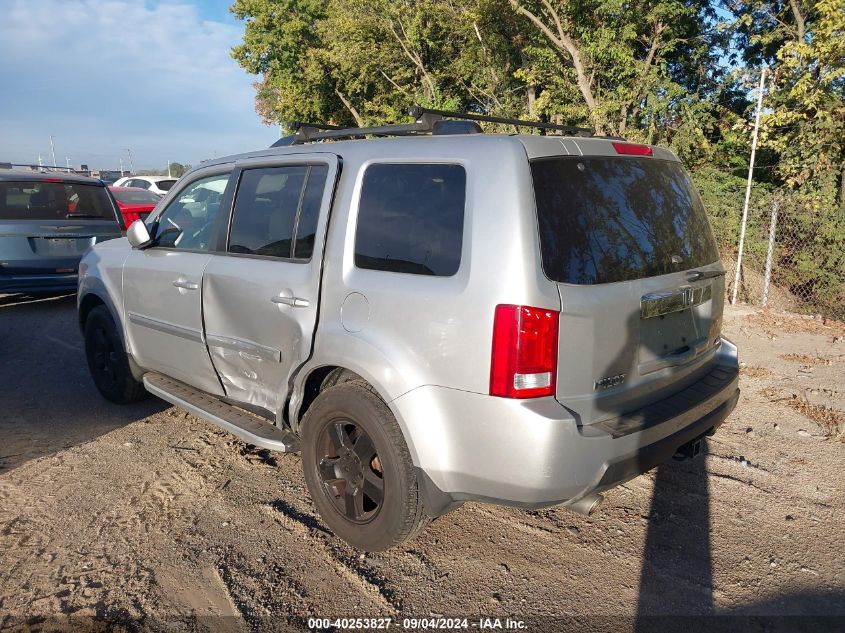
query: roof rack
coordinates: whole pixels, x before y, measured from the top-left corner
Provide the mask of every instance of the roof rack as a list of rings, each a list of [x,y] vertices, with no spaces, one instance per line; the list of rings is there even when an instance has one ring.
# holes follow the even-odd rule
[[[367,136],[407,136],[423,134],[441,135],[483,133],[477,121],[503,124],[562,132],[574,136],[593,136],[594,130],[586,128],[469,113],[464,113],[424,108],[415,104],[409,110],[409,115],[415,118],[414,123],[385,125],[369,127],[356,127],[344,128],[339,126],[319,123],[291,122],[287,126],[296,133],[279,139],[270,147],[277,147],[295,145],[321,140],[365,138]]]

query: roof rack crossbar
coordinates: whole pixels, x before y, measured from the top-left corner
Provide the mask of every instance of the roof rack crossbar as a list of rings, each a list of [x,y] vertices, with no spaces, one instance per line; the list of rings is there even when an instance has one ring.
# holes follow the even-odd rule
[[[368,136],[404,136],[430,133],[434,132],[435,124],[445,118],[496,123],[558,131],[577,136],[591,136],[595,133],[592,129],[541,122],[530,121],[468,113],[463,113],[424,108],[415,104],[409,110],[409,115],[415,118],[414,123],[345,128],[335,125],[318,123],[290,122],[287,126],[296,133],[279,139],[271,147],[285,146],[302,144],[313,141],[348,138],[364,138]]]
[[[583,134],[594,135],[594,130],[590,128],[585,128],[573,126],[550,123],[484,115],[472,113],[464,113],[424,108],[415,104],[409,110],[410,115],[417,118],[425,114],[430,114],[437,115],[448,118],[455,118],[486,122],[506,124],[521,127],[531,127],[541,129],[553,130],[566,132],[574,135],[579,134]]]
[[[434,122],[441,119],[440,115],[428,114],[421,114],[415,122],[407,124],[383,125],[379,126],[343,128],[335,125],[292,122],[287,126],[296,132],[292,135],[278,140],[272,147],[301,144],[312,141],[348,138],[363,138],[367,136],[398,136],[428,133],[432,131]]]

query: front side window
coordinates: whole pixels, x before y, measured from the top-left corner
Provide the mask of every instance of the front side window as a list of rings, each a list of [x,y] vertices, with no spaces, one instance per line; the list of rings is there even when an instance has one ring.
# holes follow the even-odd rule
[[[383,271],[436,276],[451,276],[457,272],[461,257],[466,185],[466,172],[462,166],[451,164],[375,164],[366,169],[362,186],[355,243],[355,265],[360,268]]]
[[[287,166],[250,169],[244,170],[241,178],[234,209],[228,248],[230,253],[301,259],[309,259],[312,254],[317,222],[328,169],[325,165],[291,165]]]
[[[176,199],[172,201],[157,219],[157,228],[155,238],[155,246],[169,248],[192,250],[208,250],[213,240],[215,226],[224,192],[229,178],[229,174],[221,174],[197,180],[182,191]]]

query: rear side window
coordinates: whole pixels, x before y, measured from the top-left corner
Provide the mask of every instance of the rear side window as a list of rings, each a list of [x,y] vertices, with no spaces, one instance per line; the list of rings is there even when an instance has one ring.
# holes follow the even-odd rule
[[[228,251],[232,253],[258,255],[285,258],[309,259],[312,254],[317,222],[328,169],[325,165],[312,166],[297,165],[243,170],[234,209],[229,241]]]
[[[115,198],[119,201],[126,204],[140,204],[149,203],[156,204],[161,198],[153,192],[146,190],[134,189],[130,188],[127,190],[113,190],[112,192]]]
[[[297,225],[294,249],[294,258],[301,259],[308,259],[312,256],[321,202],[328,172],[328,167],[324,165],[310,167],[307,177],[307,182]]]
[[[175,183],[177,181],[175,180],[161,180],[156,182],[156,186],[163,191],[169,191]]]
[[[576,284],[601,284],[661,275],[713,263],[719,256],[702,203],[687,173],[678,163],[647,158],[565,158],[533,160],[531,166],[538,217],[543,266],[547,276],[557,282]]]
[[[466,174],[463,166],[450,164],[379,164],[368,167],[363,180],[355,244],[355,265],[363,269],[437,276],[451,276],[457,272],[461,257],[466,185]]]
[[[25,181],[0,181],[0,220],[17,220],[116,219],[113,207],[104,186],[79,183]]]

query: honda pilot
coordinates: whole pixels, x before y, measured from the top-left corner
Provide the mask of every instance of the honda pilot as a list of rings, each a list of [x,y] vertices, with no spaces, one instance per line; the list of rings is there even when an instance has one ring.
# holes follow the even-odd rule
[[[677,455],[692,455],[733,409],[739,396],[737,348],[721,335],[725,275],[702,203],[685,169],[671,151],[542,124],[547,135],[481,133],[476,114],[450,121],[451,113],[417,109],[414,124],[340,130],[330,126],[303,126],[272,148],[206,162],[182,178],[148,218],[129,227],[127,238],[97,244],[81,262],[77,311],[91,373],[100,393],[113,402],[128,403],[149,392],[233,433],[251,445],[286,452],[301,451],[304,477],[319,515],[337,536],[365,551],[385,550],[410,538],[430,520],[470,500],[532,509],[561,504],[587,514],[601,501],[601,493]]]

